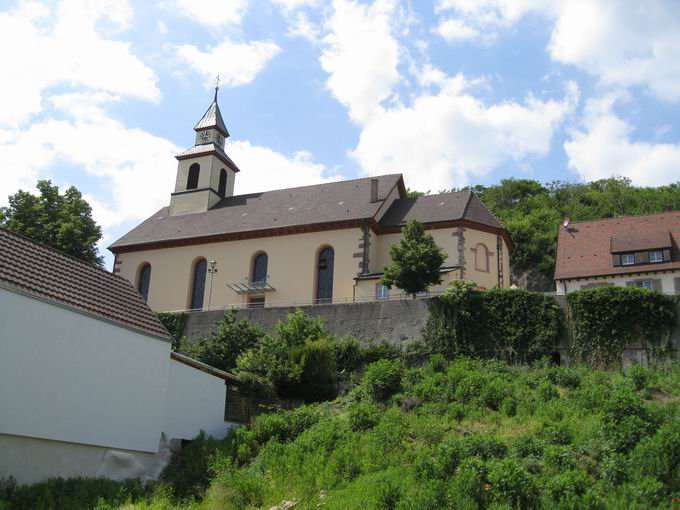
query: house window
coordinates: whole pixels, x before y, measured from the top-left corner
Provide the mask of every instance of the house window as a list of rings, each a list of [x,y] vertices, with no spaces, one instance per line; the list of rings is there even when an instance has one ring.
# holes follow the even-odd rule
[[[625,254],[621,255],[621,264],[624,265],[634,265],[635,263],[635,258],[634,254]]]
[[[643,288],[651,290],[653,290],[653,283],[651,279],[646,279],[642,280],[636,280],[635,282],[635,286],[639,288]]]
[[[187,180],[187,184],[186,189],[191,190],[198,188],[199,179],[200,173],[200,165],[197,163],[195,163],[190,166]]]
[[[203,308],[207,267],[207,263],[206,259],[202,259],[195,263],[193,274],[192,290],[191,295],[191,310],[199,310]]]
[[[148,263],[144,263],[141,267],[139,272],[137,289],[144,301],[148,301],[148,295],[150,283],[151,269],[151,265]]]
[[[218,189],[218,195],[222,198],[224,198],[226,194],[227,182],[227,177],[228,175],[225,169],[222,169],[220,172],[219,184]]]
[[[649,252],[649,262],[652,263],[656,263],[663,262],[663,255],[662,251],[653,251]]]
[[[259,253],[255,258],[253,263],[252,278],[251,282],[264,282],[267,280],[268,264],[268,257],[266,253]]]
[[[322,249],[319,253],[317,265],[317,284],[316,301],[319,303],[332,303],[333,287],[334,250],[330,246]]]
[[[388,299],[389,297],[389,291],[390,289],[385,285],[377,282],[376,287],[376,299]]]

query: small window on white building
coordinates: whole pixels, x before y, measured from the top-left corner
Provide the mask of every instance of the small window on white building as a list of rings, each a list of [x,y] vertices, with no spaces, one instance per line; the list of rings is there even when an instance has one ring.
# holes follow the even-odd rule
[[[635,263],[635,258],[634,254],[625,254],[621,255],[621,264],[624,265],[634,265]]]
[[[649,290],[653,290],[653,283],[651,279],[646,279],[642,280],[636,280],[635,282],[635,286],[639,288],[644,288]]]
[[[663,262],[663,255],[662,251],[653,251],[649,252],[649,261],[650,263],[654,263]]]
[[[377,282],[376,287],[376,299],[388,299],[389,297],[389,288],[385,285]]]

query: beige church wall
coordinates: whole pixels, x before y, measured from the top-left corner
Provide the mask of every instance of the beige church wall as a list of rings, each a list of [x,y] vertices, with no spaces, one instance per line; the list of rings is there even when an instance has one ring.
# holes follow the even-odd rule
[[[371,264],[375,263],[375,270],[372,266],[372,271],[377,272],[382,272],[385,266],[391,262],[389,252],[392,244],[398,244],[401,237],[401,233],[394,233],[392,234],[385,234],[377,236],[376,248],[371,252]],[[434,229],[426,231],[432,235],[437,245],[443,248],[447,255],[447,258],[444,264],[446,266],[458,265],[458,237],[451,235],[457,230],[453,228],[447,228],[445,229]]]
[[[358,280],[355,293],[356,301],[363,301],[377,299],[376,290],[376,286],[380,280],[376,278],[368,280]],[[442,274],[442,283],[431,287],[428,290],[430,294],[435,295],[439,294],[445,290],[451,281],[460,279],[460,271],[457,270]],[[411,295],[406,295],[396,288],[389,289],[388,296],[384,299],[411,299]]]
[[[360,228],[347,229],[187,246],[119,254],[118,259],[121,263],[120,275],[137,285],[136,278],[141,264],[148,262],[152,265],[148,303],[153,310],[184,310],[190,307],[190,291],[193,264],[202,257],[209,261],[215,259],[218,271],[214,277],[212,299],[209,304],[212,308],[242,303],[245,299],[227,287],[227,283],[243,282],[249,278],[253,259],[256,254],[262,251],[268,253],[268,265],[269,283],[277,290],[266,294],[266,302],[310,302],[315,296],[316,267],[318,253],[322,247],[332,246],[335,252],[333,301],[351,300],[355,275],[359,272],[360,259],[353,256],[361,251],[358,246],[364,236]],[[210,277],[208,273],[203,307],[208,308],[209,299]]]
[[[465,269],[464,278],[475,281],[479,287],[490,289],[498,286],[498,273],[497,234],[485,232],[468,228],[465,228]],[[475,251],[479,245],[484,245],[488,251],[488,272],[484,271],[477,267],[475,259],[476,253]],[[507,246],[503,240],[503,270],[504,276],[503,287],[507,288],[510,284],[509,275],[509,252]]]

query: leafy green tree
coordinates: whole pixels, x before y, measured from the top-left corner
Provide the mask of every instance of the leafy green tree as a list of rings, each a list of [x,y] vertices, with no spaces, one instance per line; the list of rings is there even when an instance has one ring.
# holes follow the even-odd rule
[[[75,187],[70,187],[61,195],[57,186],[53,186],[49,180],[41,180],[37,182],[38,196],[21,190],[9,197],[9,206],[0,208],[0,226],[48,245],[56,249],[80,259],[101,266],[104,259],[98,253],[97,244],[102,236],[102,231],[92,217],[92,209]]]
[[[190,357],[214,367],[226,371],[231,371],[235,369],[238,356],[259,344],[265,336],[264,331],[257,325],[246,320],[236,321],[236,311],[232,311],[225,314],[223,319],[215,324],[208,338],[200,338],[194,343],[188,343],[185,338],[181,341],[178,351]]]
[[[402,234],[399,244],[390,246],[390,254],[392,262],[384,269],[384,275],[381,282],[389,288],[395,286],[414,297],[417,293],[425,291],[431,286],[441,283],[441,267],[445,260],[447,255],[435,242],[433,237],[425,231],[424,226],[415,220],[410,220],[402,230]]]

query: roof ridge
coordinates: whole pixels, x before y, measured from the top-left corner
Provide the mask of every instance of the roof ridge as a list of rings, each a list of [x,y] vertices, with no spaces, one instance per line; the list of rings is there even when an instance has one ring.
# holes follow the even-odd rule
[[[680,210],[673,210],[671,211],[664,211],[645,213],[637,214],[633,214],[618,216],[607,218],[602,218],[587,220],[583,220],[570,222],[570,226],[576,224],[597,222],[604,221],[609,221],[632,218],[637,218],[662,215],[680,214]]]
[[[395,173],[393,174],[386,174],[378,176],[371,176],[363,177],[352,179],[348,179],[335,181],[331,181],[320,183],[308,185],[298,186],[294,186],[286,188],[281,188],[272,190],[257,192],[246,193],[238,195],[234,195],[225,198],[234,198],[241,197],[258,194],[270,193],[278,191],[286,191],[295,189],[310,188],[340,183],[346,183],[376,178],[378,179],[387,177],[398,176],[403,176],[399,173]]]
[[[469,190],[467,190],[468,196],[467,198],[461,214],[458,219],[462,219],[465,218],[469,206],[472,199],[472,192]]]

